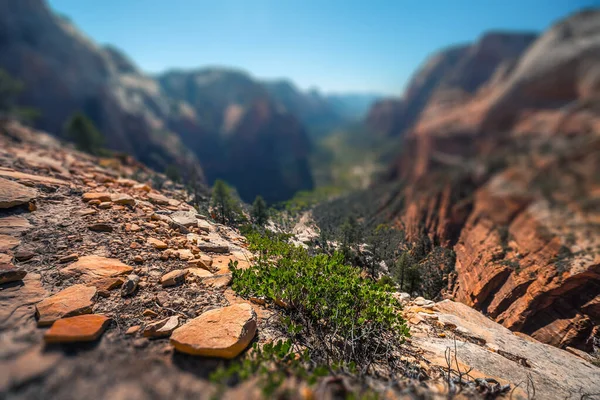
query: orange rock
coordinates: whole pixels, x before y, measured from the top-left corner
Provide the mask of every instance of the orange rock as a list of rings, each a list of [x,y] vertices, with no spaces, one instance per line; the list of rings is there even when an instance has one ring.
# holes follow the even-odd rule
[[[17,238],[7,235],[0,234],[0,252],[7,252],[13,249],[19,245],[21,241]]]
[[[38,326],[46,326],[61,318],[90,313],[94,303],[93,299],[96,294],[96,288],[92,286],[79,285],[72,286],[61,291],[54,295],[43,300],[36,305],[36,316],[38,320]]]
[[[249,304],[243,303],[208,311],[177,329],[172,333],[170,341],[177,351],[193,355],[231,359],[236,357],[245,349],[255,336],[257,328],[256,315]]]
[[[103,315],[92,314],[88,315],[81,315],[57,320],[52,326],[44,335],[44,339],[46,343],[63,343],[76,342],[95,341],[101,336],[108,326],[110,319]]]
[[[68,276],[76,276],[80,275],[82,280],[86,282],[97,279],[102,278],[114,277],[128,274],[132,272],[133,268],[121,262],[117,259],[101,257],[92,255],[82,257],[76,262],[62,269],[61,273]]]
[[[105,202],[110,202],[111,200],[111,194],[106,192],[87,192],[82,195],[82,199],[84,202],[88,202],[94,200],[96,200],[100,202],[100,203]]]
[[[188,274],[188,270],[174,270],[166,274],[161,277],[160,282],[163,287],[174,286],[179,285],[185,282],[185,278]]]
[[[148,238],[147,241],[147,243],[157,249],[167,249],[168,247],[168,245],[162,241],[155,238]]]
[[[38,195],[36,190],[6,179],[0,177],[0,209],[9,208],[29,203],[31,201]]]

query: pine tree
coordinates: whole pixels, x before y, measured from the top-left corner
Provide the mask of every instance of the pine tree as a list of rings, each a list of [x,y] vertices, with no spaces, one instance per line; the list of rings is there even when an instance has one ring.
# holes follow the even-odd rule
[[[268,219],[267,205],[263,198],[259,194],[255,199],[252,206],[251,215],[253,219],[254,223],[260,226],[264,226]]]
[[[97,155],[103,143],[104,139],[101,133],[96,128],[91,120],[81,112],[76,112],[69,120],[66,125],[65,132],[66,138],[74,142],[77,149],[88,153]]]
[[[224,181],[217,179],[213,185],[211,205],[214,210],[216,220],[223,224],[234,224],[244,219],[244,217],[235,193],[235,189],[230,188]]]

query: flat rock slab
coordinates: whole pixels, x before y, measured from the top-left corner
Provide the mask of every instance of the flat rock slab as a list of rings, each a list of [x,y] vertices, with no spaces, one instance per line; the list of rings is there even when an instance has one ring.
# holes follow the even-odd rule
[[[112,232],[113,228],[110,224],[106,223],[95,223],[88,225],[88,229],[95,232]]]
[[[170,215],[171,219],[176,223],[188,227],[193,226],[197,224],[196,212],[194,211],[189,212],[183,211],[177,211]]]
[[[202,268],[192,267],[187,269],[188,275],[188,276],[200,279],[208,278],[213,276],[213,274],[207,270]]]
[[[135,201],[134,198],[126,194],[116,193],[111,196],[111,201],[116,204],[123,205],[131,206],[135,205]]]
[[[12,171],[0,169],[0,175],[5,177],[14,178],[18,180],[29,181],[35,182],[44,185],[54,186],[59,185],[67,185],[70,183],[67,181],[50,177],[30,174],[12,170]]]
[[[162,205],[169,205],[170,199],[162,195],[154,193],[148,193],[148,197],[150,201],[151,202],[155,204]]]
[[[17,238],[12,236],[0,234],[0,252],[8,252],[13,249],[19,245],[21,241]]]
[[[178,316],[172,316],[163,320],[147,325],[143,332],[143,337],[156,338],[168,337],[179,325],[179,320]]]
[[[22,280],[27,274],[27,272],[23,270],[17,269],[13,264],[9,263],[0,263],[0,284],[3,284]]]
[[[4,209],[26,204],[35,198],[37,194],[37,190],[12,181],[0,177],[0,209]]]
[[[94,341],[99,338],[109,325],[110,319],[103,315],[89,314],[87,315],[81,315],[57,320],[44,335],[44,341],[47,343],[62,343],[81,342]]]
[[[17,326],[30,319],[33,312],[34,304],[44,299],[47,295],[47,291],[42,287],[39,274],[29,273],[23,279],[22,284],[3,285],[0,289],[0,328],[7,329],[12,326]]]
[[[170,341],[177,351],[193,355],[231,359],[239,355],[249,344],[255,336],[257,329],[256,315],[250,305],[246,303],[242,303],[226,307],[211,310],[190,321],[172,333]]]
[[[94,281],[103,278],[110,278],[129,274],[133,271],[133,267],[127,265],[116,259],[92,255],[81,257],[74,263],[62,269],[61,273],[68,276],[75,276],[80,275],[82,280],[86,282]]]
[[[457,350],[456,359],[464,366],[471,367],[483,376],[500,378],[514,385],[532,380],[536,390],[536,398],[568,398],[583,388],[586,393],[600,393],[600,369],[580,358],[561,349],[535,341],[523,339],[501,325],[493,321],[477,311],[461,303],[445,300],[434,305],[439,312],[438,316],[440,324],[452,326],[455,332],[460,332],[463,337],[480,338],[474,343],[456,340]],[[449,338],[418,337],[415,335],[412,340],[414,345],[424,351],[425,358],[432,363],[444,368],[446,367],[445,354],[447,348],[451,348],[454,356],[454,340]]]
[[[232,274],[222,274],[218,275],[214,275],[203,280],[202,283],[207,286],[209,286],[215,289],[220,289],[226,287],[231,283],[232,279]]]
[[[94,303],[93,299],[96,294],[96,288],[92,286],[87,286],[79,284],[63,290],[54,295],[43,300],[36,305],[36,316],[38,320],[38,326],[46,326],[51,324],[61,318],[91,313],[92,307]]]
[[[19,234],[31,228],[31,225],[27,219],[23,217],[15,216],[9,216],[0,218],[0,234],[12,235]]]

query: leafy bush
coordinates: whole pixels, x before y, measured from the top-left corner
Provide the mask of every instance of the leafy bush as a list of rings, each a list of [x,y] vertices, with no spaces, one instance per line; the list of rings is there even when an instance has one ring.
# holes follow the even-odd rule
[[[323,367],[310,369],[310,356],[307,349],[300,353],[294,351],[293,341],[289,340],[280,340],[275,343],[270,343],[260,346],[256,343],[241,362],[233,362],[226,367],[222,366],[213,372],[209,377],[212,382],[222,385],[234,383],[236,379],[241,381],[256,376],[265,397],[270,399],[276,391],[287,378],[292,376],[306,381],[310,384],[314,384],[319,377],[327,375],[329,371]]]
[[[258,254],[258,258],[253,266],[247,270],[238,269],[234,263],[230,265],[233,275],[233,289],[244,297],[262,297],[267,301],[279,305],[284,315],[282,323],[294,343],[308,350],[310,359],[317,365],[362,376],[371,373],[375,364],[389,364],[392,350],[397,347],[408,334],[408,329],[400,313],[401,305],[392,295],[390,286],[379,285],[371,279],[363,277],[359,268],[344,264],[344,256],[338,252],[331,254],[310,254],[308,250],[288,243],[289,236],[266,232],[262,234],[254,232],[247,235],[251,250]]]

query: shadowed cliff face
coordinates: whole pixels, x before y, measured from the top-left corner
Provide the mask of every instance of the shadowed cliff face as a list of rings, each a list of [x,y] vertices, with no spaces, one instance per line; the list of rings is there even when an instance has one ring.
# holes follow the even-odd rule
[[[22,104],[38,109],[41,114],[35,125],[56,134],[61,134],[66,120],[76,111],[83,111],[92,119],[104,135],[108,147],[133,154],[142,161],[160,170],[171,164],[178,164],[183,170],[200,169],[197,158],[184,148],[176,135],[168,131],[164,121],[170,113],[169,102],[161,96],[158,84],[140,73],[135,66],[116,50],[101,48],[84,36],[68,21],[53,14],[42,0],[27,0],[18,2],[6,1],[0,2],[0,67],[24,83],[25,89],[20,100]]]
[[[157,78],[165,94],[174,99],[188,104],[195,117],[195,124],[189,129],[177,125],[178,121],[174,121],[172,128],[181,133],[182,140],[199,156],[209,181],[222,177],[236,187],[241,197],[247,201],[252,201],[257,194],[261,194],[268,202],[277,202],[290,198],[296,191],[312,189],[313,184],[308,162],[310,145],[304,128],[295,116],[284,110],[271,97],[263,85],[253,80],[246,74],[236,71],[221,69],[203,69],[194,71],[175,71],[166,73]],[[197,135],[197,125],[205,134]]]
[[[486,312],[509,329],[525,332],[542,341],[558,346],[577,346],[588,350],[599,331],[600,273],[600,208],[599,204],[600,132],[600,11],[589,11],[574,15],[555,25],[534,42],[531,35],[514,36],[503,34],[486,35],[475,45],[438,54],[425,64],[401,101],[380,104],[371,110],[372,122],[393,121],[382,124],[384,133],[404,133],[404,152],[390,168],[387,181],[403,179],[407,185],[394,196],[402,199],[403,208],[395,211],[396,221],[404,226],[410,238],[425,232],[434,242],[453,248],[456,253],[457,284],[448,293],[459,300]],[[408,123],[403,113],[409,108],[419,110]],[[435,82],[439,84],[435,90],[428,90]],[[384,108],[391,111],[392,117],[383,113]]]

